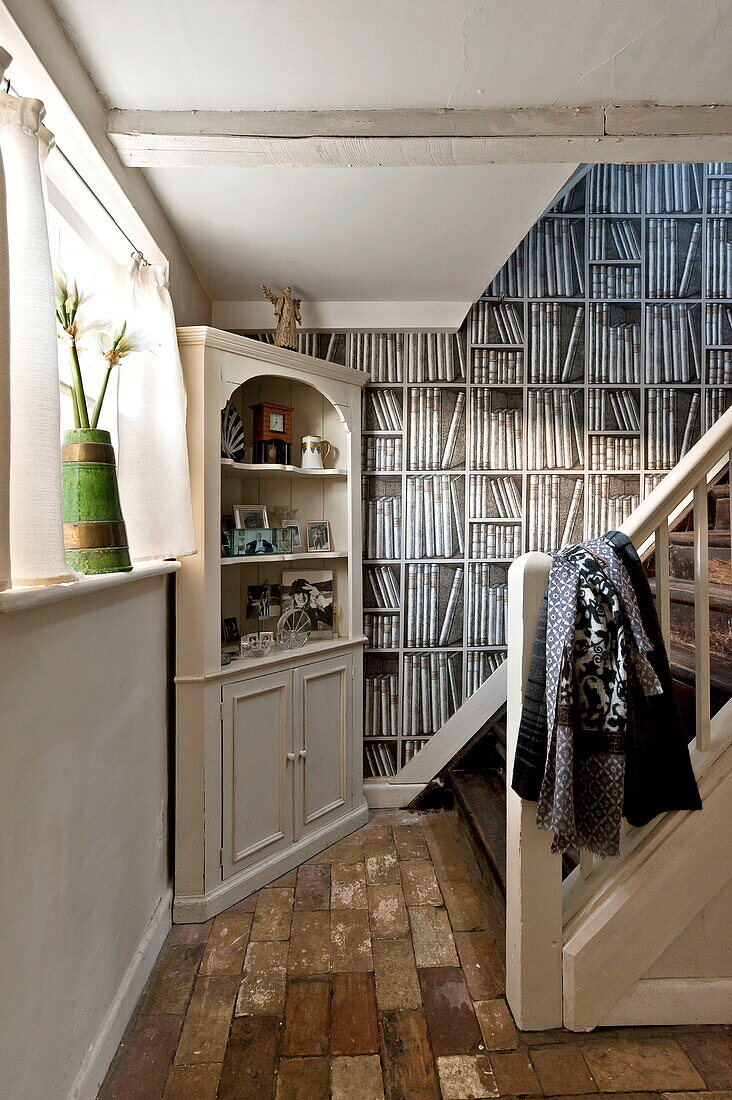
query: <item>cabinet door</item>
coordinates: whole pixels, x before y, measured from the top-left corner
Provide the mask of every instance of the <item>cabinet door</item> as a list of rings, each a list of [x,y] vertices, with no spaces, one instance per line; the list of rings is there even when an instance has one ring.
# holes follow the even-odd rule
[[[225,877],[280,851],[293,841],[293,802],[292,787],[295,756],[292,741],[292,672],[288,670],[223,686],[223,821],[222,866]]]
[[[352,657],[349,653],[342,656],[314,663],[294,670],[294,725],[297,773],[295,791],[296,838],[320,828],[349,808],[351,799],[350,753],[348,749],[352,698]]]

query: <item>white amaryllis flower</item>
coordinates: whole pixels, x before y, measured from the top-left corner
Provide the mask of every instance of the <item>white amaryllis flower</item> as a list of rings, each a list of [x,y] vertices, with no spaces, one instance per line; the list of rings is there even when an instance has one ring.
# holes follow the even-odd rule
[[[103,355],[111,367],[118,365],[121,360],[127,356],[136,352],[153,349],[154,343],[144,333],[137,331],[127,332],[126,320],[120,328],[112,332],[105,331],[99,334],[99,344]]]

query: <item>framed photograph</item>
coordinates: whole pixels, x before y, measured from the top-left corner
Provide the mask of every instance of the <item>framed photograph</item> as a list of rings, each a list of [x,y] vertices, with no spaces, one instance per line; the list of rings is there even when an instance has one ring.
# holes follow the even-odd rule
[[[292,552],[292,531],[288,529],[279,528],[281,529],[274,529],[272,533],[278,553],[289,554]]]
[[[303,545],[302,538],[301,527],[300,523],[292,521],[283,521],[281,526],[283,530],[289,530],[292,534],[292,551],[302,549]]]
[[[249,556],[257,556],[266,554],[277,553],[276,534],[270,529],[256,528],[238,532],[240,546],[243,541],[243,554]]]
[[[306,526],[307,532],[307,550],[310,552],[325,551],[330,551],[330,533],[328,521],[317,521],[313,522],[307,522]]]
[[[238,623],[235,616],[230,618],[224,618],[222,624],[222,640],[223,644],[239,643],[240,639],[240,635]]]
[[[244,530],[265,529],[269,527],[266,505],[234,505],[233,508],[235,528]]]
[[[262,620],[274,617],[279,617],[281,613],[281,585],[265,583],[258,585],[248,585],[247,590],[246,618]]]
[[[259,635],[260,646],[263,647],[270,643],[274,644],[274,633],[271,631],[262,631]]]
[[[305,611],[310,621],[310,630],[322,637],[332,637],[334,626],[334,596],[333,571],[302,570],[297,572],[282,572],[282,613],[293,608]]]

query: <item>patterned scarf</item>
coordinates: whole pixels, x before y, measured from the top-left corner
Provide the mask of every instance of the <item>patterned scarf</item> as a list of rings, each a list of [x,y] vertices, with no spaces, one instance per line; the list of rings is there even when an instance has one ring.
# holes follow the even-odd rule
[[[618,856],[623,801],[626,737],[632,717],[632,694],[637,686],[646,696],[663,691],[646,655],[651,647],[642,625],[635,596],[628,577],[612,546],[601,538],[568,548],[554,555],[547,591],[546,682],[547,718],[549,737],[546,767],[538,802],[537,825],[554,831],[553,851],[584,847],[601,856]]]

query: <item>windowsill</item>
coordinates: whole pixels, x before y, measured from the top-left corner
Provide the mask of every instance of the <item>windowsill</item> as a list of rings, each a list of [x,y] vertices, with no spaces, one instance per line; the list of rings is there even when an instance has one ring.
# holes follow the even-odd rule
[[[133,582],[175,572],[180,569],[180,562],[176,560],[156,560],[135,564],[130,572],[87,576],[82,577],[79,581],[39,587],[16,588],[0,593],[0,613],[23,610],[46,604],[86,595]]]

